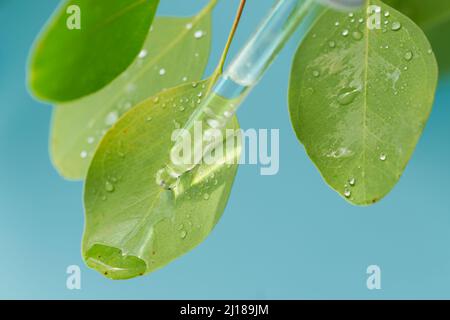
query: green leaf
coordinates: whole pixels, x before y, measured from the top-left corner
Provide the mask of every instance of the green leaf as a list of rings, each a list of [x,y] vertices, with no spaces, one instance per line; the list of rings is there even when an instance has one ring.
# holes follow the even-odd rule
[[[382,8],[382,28],[370,30],[366,25],[366,9],[350,14],[328,11],[321,16],[297,51],[292,69],[289,93],[289,104],[291,119],[297,136],[329,185],[354,205],[367,205],[377,202],[391,190],[399,179],[415,149],[431,110],[438,77],[436,61],[425,35],[410,19],[378,1],[373,0],[369,2]]]
[[[32,52],[28,78],[29,86],[36,97],[49,102],[64,102],[74,100],[97,91],[112,81],[130,65],[142,47],[156,11],[159,0],[68,0],[58,9],[37,41]],[[80,29],[69,29],[68,22],[76,12],[71,10],[73,6],[78,6],[80,15]]]
[[[116,120],[131,107],[166,88],[170,88],[187,81],[197,81],[201,79],[207,64],[211,43],[211,8],[207,7],[198,16],[190,18],[156,18],[143,50],[140,58],[135,61],[126,72],[102,90],[90,96],[74,102],[57,106],[54,112],[51,136],[51,155],[55,166],[61,175],[69,179],[84,179],[90,162],[101,138]],[[203,35],[200,39],[194,36],[196,31],[203,31]],[[165,71],[164,75],[160,75],[161,69]]]
[[[83,255],[87,265],[112,279],[125,279],[151,272],[161,267],[195,247],[206,238],[218,221],[226,205],[238,165],[228,165],[222,162],[214,165],[203,164],[193,171],[182,176],[178,196],[174,199],[174,192],[165,190],[156,183],[156,173],[168,163],[170,150],[173,145],[171,138],[173,130],[185,124],[198,105],[198,97],[205,94],[206,81],[196,85],[189,84],[165,91],[133,108],[106,134],[97,151],[88,172],[85,189],[86,224],[83,241]],[[241,147],[239,139],[233,155],[226,154],[227,158],[237,163]],[[233,120],[229,127],[238,129],[237,119]]]
[[[445,71],[450,71],[450,43],[448,35],[450,28],[450,1],[446,0],[384,0],[385,3],[400,11],[409,17],[421,27],[425,32],[432,46],[435,53],[441,69]]]

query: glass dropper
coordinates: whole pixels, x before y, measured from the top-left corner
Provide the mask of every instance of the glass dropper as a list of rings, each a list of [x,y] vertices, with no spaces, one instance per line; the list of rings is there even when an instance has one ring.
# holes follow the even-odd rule
[[[301,27],[306,32],[309,28],[324,11],[330,8],[349,10],[357,8],[363,4],[365,0],[278,0],[256,31],[223,74],[219,78],[214,86],[180,132],[188,133],[193,138],[195,134],[195,124],[200,122],[203,130],[201,143],[194,143],[194,158],[187,163],[171,162],[157,172],[156,183],[167,190],[174,190],[181,176],[197,167],[202,161],[202,156],[211,151],[214,146],[209,143],[211,139],[211,131],[223,129],[228,123],[248,94],[253,89],[296,30]],[[172,148],[171,153],[181,149],[179,145],[184,142],[179,138]],[[232,101],[232,103],[223,103],[224,100]],[[201,156],[195,156],[199,151]]]

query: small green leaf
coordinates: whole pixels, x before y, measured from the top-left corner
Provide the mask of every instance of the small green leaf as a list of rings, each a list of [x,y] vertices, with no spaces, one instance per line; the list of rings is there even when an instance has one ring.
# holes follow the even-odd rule
[[[83,179],[86,174],[90,161],[100,140],[105,132],[131,107],[166,88],[170,88],[185,82],[197,81],[201,79],[207,64],[211,43],[211,7],[207,7],[198,16],[189,18],[176,18],[166,17],[156,18],[154,24],[139,58],[120,76],[109,85],[93,95],[84,98],[77,101],[57,106],[54,112],[51,136],[51,155],[55,166],[61,175],[69,179]],[[203,36],[199,38],[194,37],[196,31],[202,31]]]
[[[289,93],[289,105],[291,118],[296,134],[328,184],[354,205],[367,205],[379,201],[394,187],[410,159],[431,111],[438,75],[436,61],[425,35],[409,18],[376,0],[371,0],[370,4],[379,5],[382,10],[382,28],[369,30],[366,25],[367,16],[366,9],[350,14],[327,11],[315,24],[296,54],[292,69]]]
[[[410,18],[423,29],[431,44],[435,53],[441,69],[446,71],[450,71],[450,43],[448,34],[450,30],[450,1],[446,0],[384,0],[384,2],[408,16]]]
[[[31,59],[28,78],[30,87],[36,97],[49,102],[64,102],[77,99],[97,91],[112,81],[132,63],[142,46],[154,17],[159,0],[70,0],[64,2],[49,22],[47,26],[35,44]],[[80,29],[73,29],[68,26],[72,15],[79,14]]]
[[[238,165],[228,165],[222,162],[214,165],[201,164],[198,168],[182,176],[180,183],[182,191],[174,199],[174,192],[165,190],[156,183],[156,173],[168,163],[170,150],[173,145],[171,138],[173,130],[184,125],[198,106],[198,97],[204,96],[207,82],[203,82],[196,85],[189,84],[165,91],[133,108],[106,134],[97,151],[89,169],[85,189],[86,224],[83,241],[83,255],[87,265],[112,279],[125,279],[151,272],[163,266],[192,249],[205,239],[218,221],[226,205]],[[237,163],[241,147],[239,139],[232,155],[226,154],[227,158]],[[235,118],[228,128],[239,128]]]

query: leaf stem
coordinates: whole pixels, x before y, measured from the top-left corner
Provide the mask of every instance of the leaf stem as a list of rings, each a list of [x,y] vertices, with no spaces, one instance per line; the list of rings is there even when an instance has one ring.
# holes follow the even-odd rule
[[[227,41],[223,52],[218,65],[213,74],[211,78],[210,84],[208,90],[209,91],[220,75],[222,75],[227,56],[236,32],[243,13],[246,4],[246,0],[241,0],[236,16],[234,21]]]

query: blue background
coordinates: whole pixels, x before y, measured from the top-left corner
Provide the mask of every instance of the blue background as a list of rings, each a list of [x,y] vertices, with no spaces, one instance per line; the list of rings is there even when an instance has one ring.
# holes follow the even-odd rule
[[[261,177],[256,166],[241,166],[228,206],[221,221],[208,239],[196,249],[161,270],[142,278],[119,282],[110,281],[84,266],[80,252],[80,242],[83,228],[82,183],[65,182],[52,167],[48,153],[48,137],[51,107],[34,101],[27,92],[25,85],[25,72],[28,50],[35,36],[57,4],[57,0],[0,0],[0,298],[94,298],[229,299],[272,298],[276,299],[339,298],[450,298],[450,143],[449,76],[441,78],[433,112],[423,137],[402,179],[389,196],[377,205],[367,208],[353,207],[344,201],[324,183],[297,140],[291,128],[288,115],[286,96],[290,63],[297,44],[294,40],[290,43],[246,102],[239,114],[243,128],[281,128],[280,171],[277,176]],[[238,1],[221,1],[215,12],[213,53],[209,69],[211,71],[223,47]],[[243,43],[272,4],[272,0],[249,1],[232,53]],[[203,0],[163,0],[158,14],[188,15],[196,12],[207,2]],[[373,263],[382,268],[382,290],[369,291],[366,287],[366,267]],[[66,290],[66,268],[74,263],[82,267],[82,290]]]

